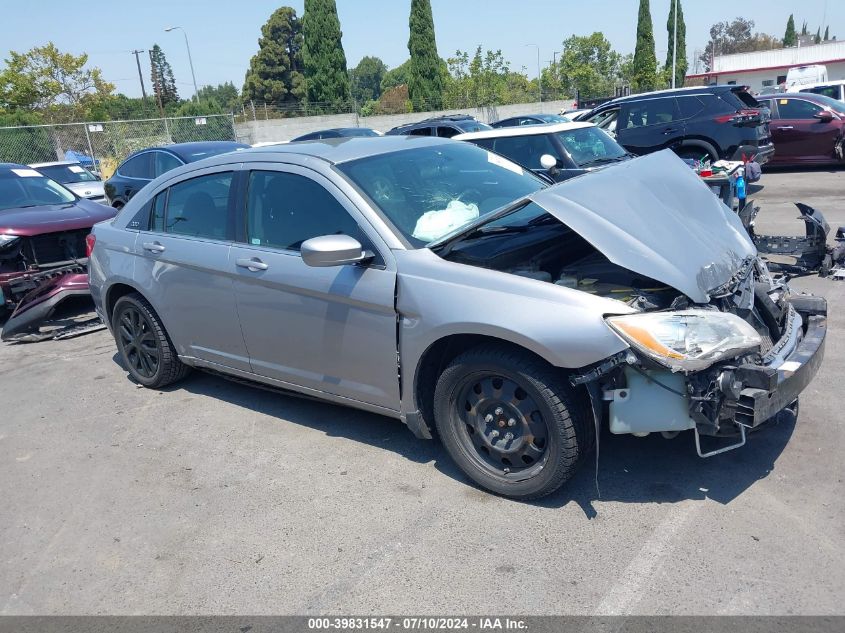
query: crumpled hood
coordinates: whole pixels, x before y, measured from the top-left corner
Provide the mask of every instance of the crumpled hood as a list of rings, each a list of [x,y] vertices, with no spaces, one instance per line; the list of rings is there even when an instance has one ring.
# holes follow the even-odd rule
[[[669,149],[605,168],[536,192],[530,198],[583,237],[615,264],[662,282],[682,292],[697,303],[709,303],[711,291],[727,283],[748,257],[756,255],[756,250],[737,215],[725,206],[690,168]]]
[[[24,208],[16,208],[0,210],[0,233],[5,234],[23,236],[31,236],[55,232],[88,228],[98,222],[112,218],[117,213],[116,209],[99,203],[84,199],[68,203]]]

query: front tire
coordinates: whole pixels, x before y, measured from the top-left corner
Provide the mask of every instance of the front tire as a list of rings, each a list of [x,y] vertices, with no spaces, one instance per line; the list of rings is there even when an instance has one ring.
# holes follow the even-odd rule
[[[578,399],[559,371],[527,352],[496,345],[482,345],[461,354],[451,362],[438,379],[434,397],[434,415],[438,434],[451,457],[466,475],[481,486],[497,494],[521,500],[537,499],[553,492],[572,476],[591,443],[593,427]]]
[[[158,389],[182,379],[190,371],[189,367],[180,361],[160,319],[151,306],[141,295],[133,293],[122,297],[116,303],[112,318],[112,327],[119,354],[132,379],[147,388]]]

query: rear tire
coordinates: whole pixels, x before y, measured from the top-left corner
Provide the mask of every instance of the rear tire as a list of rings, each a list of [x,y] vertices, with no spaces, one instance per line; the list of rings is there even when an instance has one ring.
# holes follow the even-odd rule
[[[573,475],[592,442],[593,425],[586,411],[560,372],[527,352],[498,345],[481,345],[460,355],[451,362],[438,379],[434,396],[434,415],[438,433],[449,454],[463,472],[479,485],[497,494],[521,500],[537,499],[555,491]]]
[[[115,305],[112,317],[112,329],[120,356],[131,377],[137,382],[147,388],[158,389],[181,380],[189,373],[190,368],[180,361],[160,319],[151,306],[140,294],[134,293],[121,297]]]

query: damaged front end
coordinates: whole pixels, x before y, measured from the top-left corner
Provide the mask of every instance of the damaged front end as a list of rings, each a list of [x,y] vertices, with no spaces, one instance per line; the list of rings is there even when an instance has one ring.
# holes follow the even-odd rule
[[[716,298],[707,306],[696,306],[692,311],[706,318],[708,313],[738,320],[733,326],[742,332],[742,340],[731,341],[727,336],[716,342],[723,352],[706,360],[701,353],[691,364],[677,350],[686,346],[696,352],[706,351],[707,341],[680,341],[688,332],[651,332],[614,327],[612,316],[610,325],[631,344],[631,349],[574,375],[571,382],[576,385],[587,385],[593,398],[596,414],[606,415],[611,432],[644,435],[658,431],[669,438],[683,430],[694,430],[698,454],[706,458],[744,445],[746,432],[775,417],[779,412],[792,406],[817,372],[824,355],[827,307],[824,298],[793,294],[788,287],[771,281],[763,263],[758,261],[746,278],[739,281],[729,294]],[[702,449],[701,436],[739,438],[708,452]],[[629,321],[648,315],[677,320],[683,312],[642,312],[628,317]]]
[[[5,342],[19,342],[39,340],[46,338],[55,338],[59,335],[68,335],[69,330],[42,336],[35,333],[39,326],[51,316],[59,305],[72,297],[86,296],[90,294],[87,273],[82,265],[72,265],[29,276],[26,282],[33,287],[19,301],[3,326],[0,339]],[[85,331],[89,331],[90,324],[85,326]],[[79,334],[75,326],[72,331]]]

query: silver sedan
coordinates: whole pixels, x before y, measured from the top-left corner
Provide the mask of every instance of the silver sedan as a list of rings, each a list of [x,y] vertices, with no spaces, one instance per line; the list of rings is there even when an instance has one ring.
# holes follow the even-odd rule
[[[394,136],[327,140],[251,149],[185,165],[154,180],[130,201],[114,221],[98,224],[89,240],[91,289],[98,311],[115,336],[120,357],[134,382],[160,389],[197,368],[398,418],[422,439],[437,434],[466,476],[495,493],[522,499],[538,498],[558,488],[592,449],[604,424],[614,433],[675,435],[689,430],[702,457],[744,445],[746,432],[793,405],[820,365],[827,308],[822,299],[797,295],[770,277],[737,217],[670,151],[649,155],[550,187],[534,175],[498,155],[469,144],[439,139]]]

